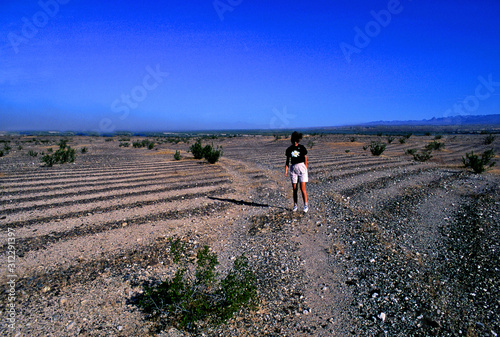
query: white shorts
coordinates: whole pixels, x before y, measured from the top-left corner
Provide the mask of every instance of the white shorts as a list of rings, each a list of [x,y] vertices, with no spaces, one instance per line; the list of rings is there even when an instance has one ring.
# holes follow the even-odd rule
[[[306,165],[303,163],[297,163],[299,164],[291,165],[290,169],[290,173],[291,181],[294,184],[298,182],[308,182],[308,171]]]

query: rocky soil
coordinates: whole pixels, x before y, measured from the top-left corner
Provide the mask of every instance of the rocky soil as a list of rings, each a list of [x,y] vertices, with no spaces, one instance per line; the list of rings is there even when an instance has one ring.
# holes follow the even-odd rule
[[[479,175],[461,168],[461,157],[467,152],[480,153],[489,148],[500,150],[498,142],[485,146],[482,135],[443,136],[444,150],[434,152],[432,160],[420,164],[404,153],[407,148],[419,148],[434,140],[434,136],[413,136],[404,143],[392,142],[380,157],[363,148],[374,140],[387,140],[376,136],[319,135],[306,137],[302,142],[309,150],[310,180],[308,190],[311,211],[292,213],[290,182],[284,176],[284,152],[290,141],[258,136],[215,139],[214,144],[223,146],[225,156],[214,166],[191,158],[186,143],[167,143],[158,138],[155,150],[119,147],[119,138],[70,137],[68,145],[77,149],[76,163],[43,167],[39,157],[28,156],[29,149],[39,153],[55,147],[60,137],[2,137],[11,146],[10,153],[0,159],[1,248],[3,256],[0,277],[1,334],[11,336],[448,336],[497,336],[500,332],[499,170],[491,170]],[[257,276],[260,304],[253,310],[244,310],[224,325],[195,332],[181,331],[172,325],[158,332],[139,310],[136,299],[146,283],[156,283],[176,273],[169,251],[168,237],[182,238],[192,250],[208,244],[219,256],[221,275],[227,270],[236,256],[245,253]],[[172,155],[180,149],[184,159],[175,162]]]

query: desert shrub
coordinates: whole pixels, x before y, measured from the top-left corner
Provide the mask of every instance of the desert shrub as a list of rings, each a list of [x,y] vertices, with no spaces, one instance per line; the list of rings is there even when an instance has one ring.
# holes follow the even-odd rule
[[[86,147],[82,147],[84,148],[81,148],[81,153],[84,154],[88,152],[86,151],[88,151]]]
[[[407,133],[409,134],[405,135],[405,138],[408,139],[412,136],[412,133]]]
[[[223,154],[222,147],[217,146],[217,148],[212,148],[214,147],[210,145],[206,145],[203,151],[204,151],[204,158],[211,164],[215,164]]]
[[[181,160],[182,158],[182,157],[179,150],[177,150],[174,155],[174,159],[177,160]]]
[[[394,141],[395,137],[393,136],[388,136],[387,140],[388,142],[388,144],[390,144]]]
[[[436,150],[440,150],[444,149],[445,145],[444,143],[434,141],[432,142],[431,142],[425,146],[425,149],[428,151]]]
[[[495,154],[493,148],[484,152],[479,159],[479,155],[475,155],[472,150],[470,154],[468,153],[465,154],[465,157],[462,157],[463,164],[467,168],[471,168],[476,173],[482,173],[486,170],[488,166],[491,167],[495,165],[494,160],[492,163],[491,159],[494,158]]]
[[[29,150],[28,153],[28,155],[32,157],[36,157],[38,154],[38,152],[36,152],[33,150]]]
[[[400,144],[405,144],[407,139],[408,138],[402,137],[399,139]]]
[[[347,149],[346,148],[345,153],[349,153],[350,151],[351,150]]]
[[[204,149],[202,145],[201,144],[201,140],[197,140],[195,144],[191,145],[190,150],[190,151],[193,155],[195,159],[200,159],[204,158]]]
[[[68,140],[66,139],[60,139],[59,143],[58,144],[59,148],[62,149],[66,148],[67,146],[67,144]]]
[[[420,162],[424,162],[432,158],[432,153],[431,151],[423,150],[419,153],[413,153],[414,160]]]
[[[315,144],[314,141],[313,142],[312,140],[308,142],[307,147],[311,149],[312,149]]]
[[[76,157],[75,150],[68,146],[67,145],[67,140],[61,140],[59,143],[59,149],[52,154],[52,148],[49,148],[48,151],[49,153],[44,155],[41,160],[46,166],[50,167],[56,164],[73,163]]]
[[[410,155],[414,155],[417,151],[417,149],[407,149],[405,152],[405,154]]]
[[[144,285],[144,293],[139,297],[138,305],[149,320],[155,321],[160,329],[169,324],[185,330],[195,330],[204,326],[215,326],[225,322],[241,309],[254,306],[257,302],[257,295],[256,276],[249,266],[248,260],[244,254],[236,258],[232,267],[224,278],[220,280],[219,273],[215,270],[219,262],[216,254],[212,252],[209,247],[205,246],[197,252],[195,259],[186,252],[184,244],[178,239],[174,240],[170,238],[170,252],[173,258],[173,262],[179,266],[172,279],[167,279],[155,287]]]
[[[367,151],[365,150],[367,150],[369,146],[368,145],[364,145],[363,148],[363,150]]]
[[[495,139],[495,138],[496,137],[491,134],[490,134],[485,138],[484,143],[485,145],[489,145],[492,144]]]
[[[372,155],[377,156],[381,155],[385,150],[387,145],[378,141],[373,141],[370,146],[370,150],[372,154]]]
[[[130,143],[128,142],[121,142],[120,144],[119,142],[119,147],[129,147]]]
[[[352,142],[356,142],[356,137],[351,137],[350,140]]]
[[[6,143],[5,143],[3,148],[3,152],[4,154],[8,154],[12,148]]]
[[[143,139],[145,140],[133,142],[133,144],[132,144],[134,148],[140,148],[145,147],[151,150],[152,149],[154,148],[155,144],[154,142],[147,139]]]
[[[439,140],[442,139],[442,135],[436,135],[434,138],[435,140]]]

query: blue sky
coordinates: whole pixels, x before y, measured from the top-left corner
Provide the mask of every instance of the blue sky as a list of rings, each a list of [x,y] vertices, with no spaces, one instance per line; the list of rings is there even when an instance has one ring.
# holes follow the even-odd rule
[[[427,119],[458,115],[478,115],[500,113],[500,3],[496,0],[470,1],[461,0],[319,1],[274,1],[222,0],[184,1],[122,1],[118,3],[90,0],[3,0],[0,8],[0,130],[83,130],[88,131],[213,129],[234,128],[293,128],[342,125],[381,120]]]

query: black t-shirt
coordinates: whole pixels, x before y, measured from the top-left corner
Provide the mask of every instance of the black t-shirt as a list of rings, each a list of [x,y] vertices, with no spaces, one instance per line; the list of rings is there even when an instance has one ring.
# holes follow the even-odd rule
[[[288,167],[290,160],[292,165],[305,162],[305,157],[307,154],[307,150],[303,145],[299,144],[298,146],[293,145],[287,148],[286,151],[286,158],[287,156],[286,164]]]

